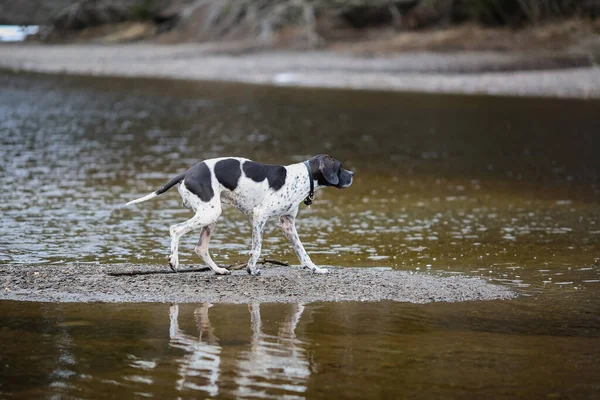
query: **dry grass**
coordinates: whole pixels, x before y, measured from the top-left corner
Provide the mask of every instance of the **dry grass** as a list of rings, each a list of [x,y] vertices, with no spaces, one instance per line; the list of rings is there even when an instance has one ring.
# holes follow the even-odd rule
[[[44,39],[46,42],[53,43],[61,42],[76,43],[125,43],[138,41],[152,38],[156,35],[157,31],[156,25],[150,22],[140,22],[135,21],[131,22],[124,22],[95,26],[84,28],[80,30],[66,31],[50,31]]]
[[[565,21],[549,23],[517,30],[506,28],[484,28],[475,24],[467,24],[429,31],[381,32],[379,37],[350,42],[342,40],[329,44],[330,49],[348,52],[365,56],[379,56],[410,51],[434,51],[438,52],[453,51],[498,51],[502,52],[540,50],[562,50],[573,47],[578,47],[585,43],[592,45],[600,43],[600,20],[594,21],[575,19]]]

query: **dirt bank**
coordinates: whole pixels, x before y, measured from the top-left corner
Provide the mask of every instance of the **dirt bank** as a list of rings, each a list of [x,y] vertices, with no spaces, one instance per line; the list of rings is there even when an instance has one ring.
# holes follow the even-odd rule
[[[463,52],[450,54],[430,53],[406,53],[391,57],[366,58],[326,51],[288,52],[284,51],[236,55],[215,53],[214,45],[153,45],[147,44],[125,45],[6,45],[0,45],[0,68],[22,71],[92,75],[209,80],[306,87],[320,87],[450,93],[561,97],[574,98],[600,98],[600,68],[594,66],[560,69],[535,70],[542,64],[544,68],[559,67],[564,64],[552,54],[541,55]]]
[[[491,284],[483,279],[458,276],[442,277],[423,274],[415,274],[383,268],[332,268],[329,275],[314,275],[298,267],[264,266],[260,277],[251,277],[243,270],[234,271],[231,276],[217,276],[210,272],[196,272],[164,273],[169,268],[163,265],[109,265],[67,264],[68,265],[0,266],[0,299],[15,300],[63,302],[200,302],[245,303],[249,301],[270,302],[358,301],[390,300],[415,303],[468,301],[475,300],[508,299],[516,297],[515,293],[505,287]],[[108,273],[131,271],[155,271],[159,273],[128,276],[112,276]]]

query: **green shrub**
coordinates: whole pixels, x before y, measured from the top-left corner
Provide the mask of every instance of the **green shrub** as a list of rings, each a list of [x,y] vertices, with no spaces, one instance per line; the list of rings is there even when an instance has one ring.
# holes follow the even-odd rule
[[[136,3],[133,9],[133,15],[135,19],[140,20],[149,20],[152,16],[152,0],[141,0]]]
[[[580,10],[581,1],[575,0],[454,0],[455,10],[455,19],[463,20],[468,19],[474,19],[485,24],[494,25],[519,25],[527,23],[538,23],[545,20],[573,16]]]

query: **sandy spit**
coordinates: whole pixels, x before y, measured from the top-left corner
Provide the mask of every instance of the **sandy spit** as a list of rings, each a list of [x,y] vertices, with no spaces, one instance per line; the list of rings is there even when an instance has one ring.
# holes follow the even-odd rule
[[[576,68],[561,68],[558,64],[551,67],[553,56],[480,52],[450,53],[405,53],[388,57],[366,58],[328,51],[275,51],[234,55],[215,52],[214,45],[189,44],[175,45],[142,44],[96,45],[74,45],[2,44],[0,48],[0,68],[21,71],[128,77],[151,77],[236,82],[284,86],[361,89],[417,92],[557,97],[566,98],[600,98],[600,69],[596,66],[583,66]],[[547,68],[543,70],[536,70],[536,66]],[[566,55],[577,58],[582,55]]]
[[[508,288],[479,278],[460,276],[445,277],[423,274],[416,274],[384,268],[352,268],[330,267],[331,274],[318,276],[296,266],[263,266],[261,277],[251,277],[243,270],[239,270],[228,276],[217,276],[210,272],[164,273],[169,268],[164,265],[145,265],[117,264],[113,265],[65,264],[66,265],[0,266],[0,299],[13,300],[55,302],[174,302],[178,303],[215,302],[221,303],[274,302],[359,301],[373,301],[388,300],[413,303],[450,302],[515,298],[517,294]],[[125,271],[156,271],[160,273],[128,276],[110,276],[109,272],[121,272]]]

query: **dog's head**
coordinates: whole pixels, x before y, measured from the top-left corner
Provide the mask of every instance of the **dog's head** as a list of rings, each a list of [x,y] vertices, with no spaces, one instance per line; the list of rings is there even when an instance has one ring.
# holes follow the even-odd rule
[[[330,186],[338,188],[347,188],[352,184],[354,173],[351,171],[343,169],[340,161],[333,157],[325,154],[321,154],[314,157],[309,160],[309,163],[311,167],[314,178],[318,181],[318,186]]]

